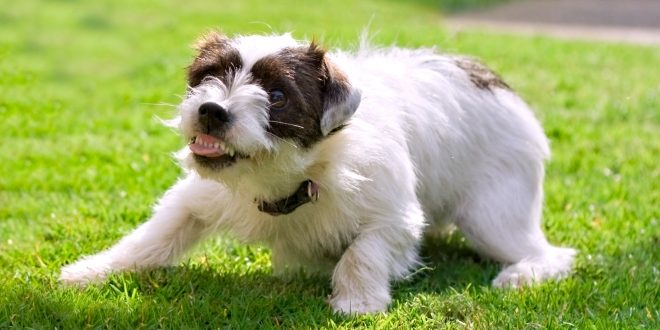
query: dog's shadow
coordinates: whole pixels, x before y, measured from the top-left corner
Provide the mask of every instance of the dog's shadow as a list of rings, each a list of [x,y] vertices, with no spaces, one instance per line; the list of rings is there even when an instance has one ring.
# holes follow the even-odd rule
[[[246,260],[245,256],[226,250],[228,258],[239,258],[240,267],[215,262],[187,262],[177,266],[141,272],[113,274],[105,283],[85,289],[82,300],[90,305],[82,309],[75,301],[82,293],[71,287],[58,290],[32,290],[28,287],[9,293],[9,301],[27,302],[48,317],[44,327],[90,326],[97,327],[118,322],[126,327],[142,326],[161,328],[245,328],[249,329],[278,327],[291,328],[315,328],[355,322],[353,318],[335,314],[327,304],[327,298],[332,292],[329,278],[299,275],[284,279],[273,276],[263,260]],[[423,296],[437,296],[449,305],[442,312],[446,317],[463,309],[463,305],[454,308],[451,302],[461,298],[464,290],[486,290],[499,265],[480,257],[466,246],[460,235],[453,235],[443,239],[424,242],[420,253],[425,264],[406,279],[395,283],[392,287],[393,302],[389,311],[405,310]],[[46,285],[58,286],[47,281]],[[259,259],[264,257],[257,253]]]
[[[329,278],[299,275],[288,279],[277,278],[261,267],[255,267],[254,271],[218,271],[208,266],[189,264],[179,266],[149,272],[129,274],[113,279],[133,286],[147,301],[158,302],[153,306],[158,309],[169,304],[168,309],[178,311],[183,315],[202,315],[199,326],[254,328],[266,326],[296,327],[302,324],[323,325],[330,319],[340,323],[344,317],[332,313],[326,301],[331,292]],[[466,246],[460,235],[452,235],[441,240],[425,241],[420,253],[425,264],[405,280],[396,283],[392,288],[393,308],[404,305],[420,293],[435,295],[452,295],[468,287],[487,287],[498,268],[496,264],[482,258]]]
[[[441,238],[425,239],[422,245],[420,253],[424,266],[412,274],[408,281],[403,281],[396,284],[394,290],[396,295],[396,290],[416,292],[422,291],[427,292],[443,292],[450,288],[459,289],[468,286],[488,286],[498,270],[500,266],[493,261],[481,256],[467,245],[464,237],[458,231]]]

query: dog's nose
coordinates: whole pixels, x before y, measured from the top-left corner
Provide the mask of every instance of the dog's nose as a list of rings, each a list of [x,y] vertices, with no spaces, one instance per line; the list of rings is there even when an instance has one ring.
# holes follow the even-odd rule
[[[200,120],[211,123],[212,122],[218,121],[221,123],[229,123],[229,113],[220,105],[214,102],[206,102],[201,105],[198,110],[199,116],[200,116]]]

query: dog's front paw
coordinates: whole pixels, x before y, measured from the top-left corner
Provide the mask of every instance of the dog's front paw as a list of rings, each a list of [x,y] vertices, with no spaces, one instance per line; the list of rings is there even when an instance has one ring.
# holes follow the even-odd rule
[[[345,296],[339,295],[330,297],[329,303],[335,313],[348,314],[362,314],[382,312],[386,311],[389,303],[389,299],[383,301],[373,298],[372,299],[362,298],[355,296]]]
[[[106,279],[111,270],[108,262],[102,256],[90,256],[82,259],[70,265],[68,265],[62,268],[59,280],[63,284],[83,287],[89,284],[100,282]]]

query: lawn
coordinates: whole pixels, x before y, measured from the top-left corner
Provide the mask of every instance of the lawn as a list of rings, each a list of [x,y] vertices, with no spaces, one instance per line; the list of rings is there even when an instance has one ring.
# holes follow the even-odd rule
[[[482,32],[448,33],[439,24],[441,17],[433,1],[344,0],[307,2],[241,1],[131,1],[30,0],[5,2],[0,13],[0,266],[0,327],[70,329],[84,327],[139,328],[413,328],[660,328],[660,76],[660,48],[497,35]],[[580,249],[574,274],[566,280],[512,291],[495,290],[488,285],[499,266],[472,253],[460,236],[426,244],[423,253],[427,266],[393,288],[394,301],[388,314],[353,317],[334,316],[324,301],[330,290],[328,279],[302,277],[287,281],[272,277],[267,247],[238,245],[228,237],[207,242],[175,267],[148,272],[116,275],[103,285],[81,290],[61,287],[57,281],[60,267],[84,255],[103,249],[149,217],[152,204],[181,174],[170,155],[184,142],[155,118],[171,118],[185,88],[184,71],[193,53],[189,46],[198,35],[214,27],[230,34],[292,31],[297,38],[317,38],[328,47],[353,47],[360,30],[369,25],[373,42],[378,45],[435,46],[442,51],[475,55],[497,70],[536,110],[552,142],[553,156],[547,170],[544,228],[551,242]]]

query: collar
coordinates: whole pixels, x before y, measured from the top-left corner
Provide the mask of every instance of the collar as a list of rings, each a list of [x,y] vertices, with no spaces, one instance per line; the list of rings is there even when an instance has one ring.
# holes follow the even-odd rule
[[[260,201],[258,207],[259,211],[267,213],[273,216],[276,216],[290,213],[300,206],[312,201],[317,201],[319,197],[319,185],[311,180],[306,180],[300,184],[299,188],[291,195],[289,196],[274,202],[268,202]]]

